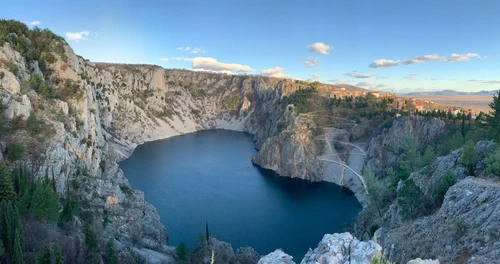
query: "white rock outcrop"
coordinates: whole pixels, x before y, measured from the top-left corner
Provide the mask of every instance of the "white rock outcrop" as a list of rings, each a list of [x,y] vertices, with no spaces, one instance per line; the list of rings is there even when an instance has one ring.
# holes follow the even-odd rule
[[[349,233],[336,233],[334,234],[325,234],[323,238],[314,250],[310,249],[306,254],[304,258],[301,262],[301,264],[314,264],[318,263],[339,264],[359,264],[370,263],[373,258],[381,256],[382,247],[373,241],[364,242],[357,239]]]
[[[292,257],[284,252],[280,249],[278,249],[264,256],[259,260],[258,264],[295,264]]]

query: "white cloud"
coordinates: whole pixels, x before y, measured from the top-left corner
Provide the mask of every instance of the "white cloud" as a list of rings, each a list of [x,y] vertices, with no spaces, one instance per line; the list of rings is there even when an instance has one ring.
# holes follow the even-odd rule
[[[379,59],[372,61],[372,63],[368,66],[372,68],[390,67],[396,66],[400,64],[400,60],[381,59],[380,59]]]
[[[193,48],[189,46],[185,46],[187,47],[180,47],[176,48],[177,50],[185,52],[190,52],[192,54],[199,54],[206,53],[206,51],[202,48],[196,48],[198,47]]]
[[[328,55],[330,50],[333,49],[332,47],[324,43],[318,42],[315,43],[310,45],[309,44],[308,49],[312,52],[314,52],[325,55]]]
[[[34,21],[29,22],[27,23],[31,26],[39,26],[41,23],[41,21],[36,20]]]
[[[244,72],[249,72],[253,69],[249,66],[240,64],[232,63],[224,63],[210,57],[195,57],[192,62],[192,68],[195,69],[199,69],[213,71],[221,71]]]
[[[227,70],[222,70],[218,71],[202,69],[190,69],[190,70],[198,72],[203,72],[216,73],[220,74],[221,73],[223,74],[234,75],[235,73],[231,71]]]
[[[66,33],[66,37],[70,40],[73,40],[77,41],[77,42],[81,40],[85,40],[86,38],[90,33],[89,31],[82,31],[80,32],[70,32]]]
[[[460,54],[454,53],[449,56],[447,61],[450,62],[459,62],[468,61],[472,59],[479,58],[479,55],[476,53],[470,53]]]
[[[266,69],[262,70],[261,73],[262,75],[272,77],[280,78],[284,78],[288,77],[284,74],[284,69],[281,67],[273,67],[275,68]]]
[[[416,56],[411,59],[412,60],[408,60],[401,62],[404,64],[416,64],[424,62],[433,61],[443,61],[444,59],[444,58],[437,54],[428,54],[430,55]]]
[[[368,74],[358,73],[357,71],[353,71],[353,72],[346,73],[345,75],[350,77],[357,78],[373,78],[378,76],[372,74]]]
[[[311,82],[318,81],[320,76],[316,74],[314,74],[306,81]]]
[[[194,58],[182,57],[163,57],[165,58],[160,58],[160,61],[166,62],[171,61],[193,61]]]
[[[189,52],[193,54],[206,53],[206,51],[202,48],[194,48]]]
[[[402,77],[405,79],[412,80],[416,79],[416,77],[420,74],[414,73],[410,73],[412,74],[408,74]]]
[[[474,79],[468,80],[470,82],[475,82],[485,84],[500,84],[500,80],[488,80],[478,79],[480,80]]]
[[[304,64],[308,67],[312,68],[316,67],[319,62],[319,58],[315,57],[309,57],[311,58],[307,58],[304,62]]]

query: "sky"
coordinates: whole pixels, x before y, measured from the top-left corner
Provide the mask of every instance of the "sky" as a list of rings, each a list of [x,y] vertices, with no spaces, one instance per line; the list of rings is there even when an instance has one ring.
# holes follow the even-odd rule
[[[20,20],[31,27],[48,28],[66,39],[76,53],[94,62],[141,63],[160,65],[165,68],[175,68],[243,74],[256,74],[330,83],[346,83],[374,90],[401,92],[445,90],[474,91],[500,89],[500,0],[428,0],[412,1],[390,0],[302,0],[242,0],[238,1],[218,0],[203,1],[185,0],[142,0],[72,1],[2,0],[0,18]]]

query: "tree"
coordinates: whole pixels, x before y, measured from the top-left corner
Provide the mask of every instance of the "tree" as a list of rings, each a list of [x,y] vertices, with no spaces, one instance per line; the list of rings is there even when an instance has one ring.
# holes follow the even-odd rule
[[[106,244],[106,246],[103,259],[105,264],[117,264],[118,262],[118,258],[115,247],[114,248],[114,243],[112,238],[110,238]]]
[[[207,219],[206,224],[206,231],[205,233],[207,244],[209,243],[209,236],[210,238],[209,234],[208,221]]]
[[[440,207],[443,201],[445,195],[449,188],[457,182],[456,176],[453,172],[449,171],[447,171],[444,175],[437,183],[433,190],[432,195],[431,194],[432,201],[435,207]]]
[[[416,171],[421,165],[421,155],[418,149],[418,139],[413,136],[405,136],[403,145],[401,147],[401,158],[400,163],[403,168],[410,173]]]
[[[489,105],[492,111],[490,115],[487,117],[487,121],[490,127],[491,135],[493,140],[500,142],[500,90],[498,90],[496,95],[493,96],[493,100]]]
[[[99,263],[101,262],[100,251],[99,243],[97,235],[91,228],[89,224],[85,224],[83,230],[85,247],[85,251],[86,259],[88,263]]]
[[[23,242],[21,233],[18,228],[17,230],[16,228],[14,243],[14,251],[12,255],[12,263],[17,264],[22,264],[24,263],[23,256],[23,246],[22,248]]]
[[[498,177],[500,177],[500,149],[497,150],[497,151],[486,159],[486,172],[491,175],[495,175]]]
[[[478,158],[475,150],[475,146],[473,141],[472,140],[468,140],[465,144],[462,149],[462,155],[459,160],[459,164],[460,164],[467,168],[469,176],[470,175],[474,175],[474,168],[477,162]]]
[[[6,164],[2,161],[0,161],[0,202],[3,201],[12,201],[16,199],[16,194],[14,190],[11,173],[9,169]]]
[[[187,247],[185,243],[181,242],[177,247],[176,250],[176,254],[179,260],[187,260],[188,251]]]
[[[32,198],[31,207],[32,215],[39,219],[43,218],[53,223],[57,221],[58,217],[59,203],[57,195],[53,190],[51,185],[48,180],[43,180],[41,183],[37,184]]]
[[[406,219],[412,219],[418,216],[422,213],[426,206],[426,202],[422,192],[411,178],[405,181],[403,186],[401,190],[398,195],[397,200],[398,205],[401,207],[402,216]]]

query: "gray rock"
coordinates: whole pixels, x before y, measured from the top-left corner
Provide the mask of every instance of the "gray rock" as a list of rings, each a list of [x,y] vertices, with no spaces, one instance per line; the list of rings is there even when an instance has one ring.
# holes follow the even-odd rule
[[[329,263],[334,264],[353,263],[351,264],[360,263],[370,263],[373,258],[380,257],[382,249],[378,244],[371,241],[366,242],[360,241],[355,238],[349,233],[343,233],[339,234],[326,234],[314,250],[310,249],[306,254],[301,264]]]
[[[294,258],[289,255],[285,253],[280,249],[278,249],[262,257],[258,262],[258,264],[295,264],[295,263],[292,259]]]
[[[239,263],[240,264],[256,264],[259,260],[261,258],[260,254],[251,247],[241,247],[243,248],[239,248],[236,252],[236,259]]]
[[[207,264],[212,263],[228,264],[234,262],[235,256],[233,251],[231,245],[226,242],[218,240],[214,238],[210,238],[209,243],[205,242],[199,243],[193,250],[191,256],[191,263]]]

